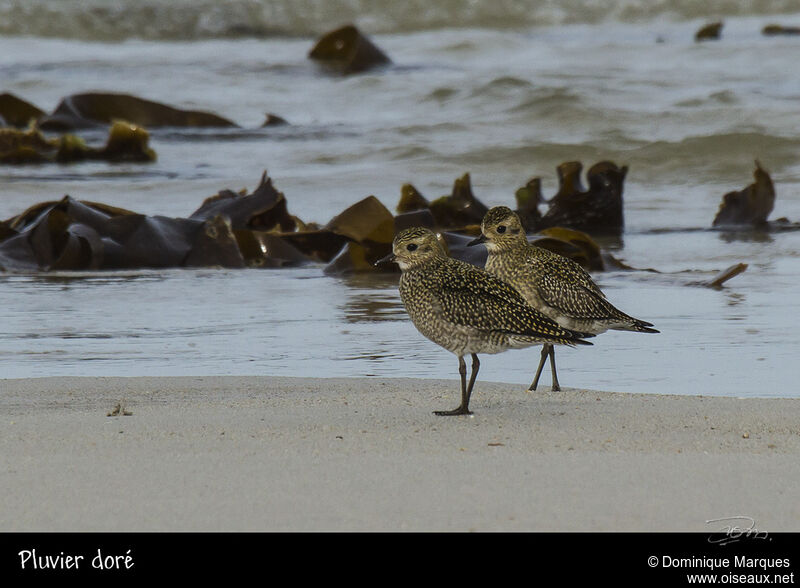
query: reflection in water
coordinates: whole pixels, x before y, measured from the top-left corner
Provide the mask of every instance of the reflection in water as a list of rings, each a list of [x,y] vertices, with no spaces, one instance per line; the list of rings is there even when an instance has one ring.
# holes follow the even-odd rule
[[[727,306],[737,306],[746,302],[747,298],[745,294],[738,292],[726,292]]]
[[[620,251],[624,249],[624,243],[623,236],[610,235],[602,236],[604,235],[600,235],[592,237],[601,249],[609,251]]]
[[[343,319],[349,323],[367,321],[389,321],[404,320],[407,316],[400,300],[397,288],[398,284],[399,273],[357,273],[337,278],[346,288],[347,295],[340,307]]]
[[[383,271],[374,273],[358,272],[335,277],[350,288],[356,290],[368,290],[397,289],[400,273],[398,272]]]
[[[398,295],[388,295],[374,292],[370,293],[362,292],[348,295],[346,304],[341,308],[344,320],[348,322],[404,320],[407,316]]]
[[[768,231],[762,228],[757,228],[743,227],[734,229],[718,229],[721,240],[727,243],[741,242],[748,243],[762,243],[771,244],[774,240],[772,234]]]
[[[13,274],[9,276],[10,280],[14,278],[47,284],[61,284],[70,286],[83,287],[89,284],[114,284],[138,281],[158,282],[163,281],[165,277],[156,270],[150,270],[123,271],[83,272],[79,271],[71,272],[63,272],[59,271]]]

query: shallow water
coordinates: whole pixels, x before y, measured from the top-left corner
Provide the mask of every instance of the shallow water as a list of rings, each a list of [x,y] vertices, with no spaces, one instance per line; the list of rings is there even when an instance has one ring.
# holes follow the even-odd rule
[[[456,358],[419,336],[404,314],[392,276],[330,277],[314,266],[281,270],[183,270],[78,274],[13,275],[3,278],[0,303],[6,310],[4,334],[0,335],[0,360],[5,378],[54,375],[235,375],[444,377],[457,383]],[[611,332],[594,339],[594,348],[559,349],[557,356],[562,385],[608,390],[748,396],[793,396],[795,372],[791,367],[798,351],[792,328],[774,312],[774,289],[760,283],[754,270],[737,277],[738,287],[719,290],[686,285],[705,276],[617,272],[601,274],[600,281],[610,298],[631,313],[651,319],[662,332],[658,335]],[[536,348],[483,357],[481,379],[519,383],[521,392],[530,381],[539,355]],[[795,277],[800,261],[771,265],[777,279]],[[795,297],[784,306],[795,317],[800,306]],[[549,372],[542,382],[549,385]]]
[[[197,34],[190,40],[83,41],[77,38],[0,37],[0,87],[50,111],[64,95],[91,90],[120,91],[182,107],[215,111],[244,127],[226,131],[151,130],[151,145],[159,155],[155,164],[0,167],[0,219],[15,215],[34,203],[69,195],[151,214],[188,217],[206,197],[224,188],[254,188],[264,168],[286,195],[290,212],[305,220],[324,223],[350,204],[372,193],[393,211],[403,183],[411,182],[429,199],[449,192],[454,179],[469,170],[476,196],[488,205],[513,204],[513,191],[534,175],[542,176],[545,197],[557,191],[555,166],[565,160],[582,160],[585,168],[605,158],[630,167],[624,193],[626,232],[613,254],[641,271],[600,273],[595,276],[612,301],[628,313],[655,323],[661,334],[607,333],[596,338],[594,348],[558,350],[561,385],[620,391],[729,395],[800,396],[796,380],[800,232],[726,233],[709,229],[722,195],[752,182],[753,159],[758,158],[774,180],[778,197],[772,216],[800,220],[800,109],[800,81],[793,75],[800,38],[761,37],[760,27],[771,22],[800,25],[800,12],[784,14],[772,3],[773,14],[727,17],[720,42],[696,44],[692,34],[705,21],[692,14],[669,21],[662,15],[632,23],[622,18],[534,27],[529,23],[447,28],[375,24],[371,39],[394,59],[392,68],[342,79],[323,74],[305,58],[314,37],[293,35],[219,39]],[[293,270],[183,270],[80,274],[0,274],[0,308],[4,309],[0,348],[0,378],[58,375],[223,374],[434,377],[458,379],[456,359],[417,334],[400,305],[394,276],[329,277],[316,265]],[[484,357],[479,378],[528,385],[539,358],[537,348]],[[749,263],[748,270],[717,290],[692,285],[737,262]],[[292,126],[259,130],[265,111],[285,117]],[[83,134],[101,144],[105,133]]]

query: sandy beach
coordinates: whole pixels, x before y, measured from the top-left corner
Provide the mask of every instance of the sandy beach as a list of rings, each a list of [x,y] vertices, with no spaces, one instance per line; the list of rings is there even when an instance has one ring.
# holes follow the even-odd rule
[[[612,393],[577,389],[530,393],[518,385],[477,381],[470,417],[437,417],[431,412],[458,404],[457,381],[402,379],[308,379],[269,377],[131,378],[49,378],[0,381],[0,493],[0,528],[10,531],[718,531],[730,524],[771,532],[800,530],[799,400]]]

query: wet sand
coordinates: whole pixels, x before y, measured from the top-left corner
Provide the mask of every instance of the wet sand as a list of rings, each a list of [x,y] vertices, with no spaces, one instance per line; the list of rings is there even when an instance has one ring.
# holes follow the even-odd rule
[[[50,378],[0,381],[0,528],[6,531],[715,531],[731,524],[771,532],[800,530],[800,399],[708,397],[625,394],[571,389],[530,393],[518,385],[478,381],[471,405],[473,417],[436,417],[431,411],[458,405],[458,380],[380,379],[307,379],[268,377],[139,377],[135,378]],[[729,517],[749,517],[732,521],[706,521]],[[121,403],[118,416],[108,416]]]

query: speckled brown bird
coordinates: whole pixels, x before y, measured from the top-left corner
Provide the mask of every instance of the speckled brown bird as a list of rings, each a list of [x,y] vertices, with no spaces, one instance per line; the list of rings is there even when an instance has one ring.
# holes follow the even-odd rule
[[[565,328],[599,335],[609,329],[650,333],[658,333],[651,323],[629,316],[612,305],[588,273],[578,264],[570,259],[529,243],[519,217],[510,209],[503,205],[489,210],[483,219],[481,227],[482,235],[468,244],[484,243],[489,251],[485,269],[517,289],[528,303]],[[549,355],[552,371],[552,390],[560,390],[555,366],[554,349],[548,342],[543,347],[540,362],[530,389],[535,390],[545,362]]]
[[[398,264],[402,272],[399,284],[400,297],[413,323],[420,333],[458,357],[461,380],[461,403],[458,408],[448,411],[435,411],[436,415],[455,415],[470,414],[469,402],[480,364],[476,354],[483,353],[492,354],[543,343],[569,345],[592,344],[581,339],[590,335],[563,328],[526,303],[522,296],[512,287],[478,267],[448,257],[434,233],[427,228],[413,227],[400,232],[393,241],[393,252],[377,263],[393,261]],[[472,356],[472,369],[468,385],[466,379],[465,355]]]

